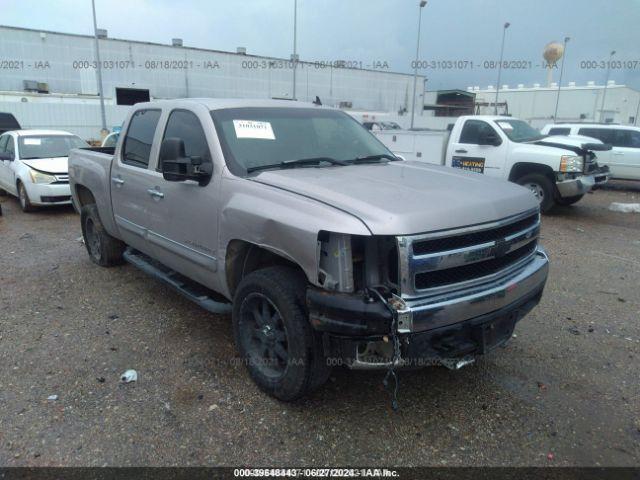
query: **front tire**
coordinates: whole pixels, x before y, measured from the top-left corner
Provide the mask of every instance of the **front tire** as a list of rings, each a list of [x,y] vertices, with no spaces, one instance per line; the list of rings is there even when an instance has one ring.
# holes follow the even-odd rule
[[[104,228],[99,216],[97,207],[94,203],[81,207],[81,224],[84,243],[91,260],[98,265],[106,267],[114,266],[123,263],[123,253],[126,247],[124,243],[108,234]]]
[[[560,197],[557,201],[558,205],[568,206],[572,205],[576,203],[581,200],[584,196],[584,194],[575,196],[567,197]]]
[[[292,268],[276,266],[258,270],[246,276],[240,283],[234,296],[233,311],[233,326],[236,345],[253,381],[265,392],[281,401],[291,401],[301,397],[325,383],[331,371],[322,352],[321,342],[309,323],[304,301],[306,280],[304,276]]]
[[[21,207],[22,211],[28,213],[33,212],[37,209],[32,205],[25,187],[23,183],[20,180],[17,185],[18,195],[19,202]]]
[[[542,174],[536,173],[529,173],[517,179],[515,182],[529,189],[537,199],[540,205],[540,209],[542,213],[546,213],[553,209],[555,205],[555,187],[551,180]]]

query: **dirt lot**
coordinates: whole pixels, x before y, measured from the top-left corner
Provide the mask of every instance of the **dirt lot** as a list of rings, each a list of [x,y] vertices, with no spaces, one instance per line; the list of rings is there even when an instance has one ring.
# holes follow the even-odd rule
[[[393,413],[379,372],[336,371],[325,388],[300,403],[283,404],[260,393],[236,360],[229,317],[210,315],[129,265],[105,270],[90,262],[80,241],[79,217],[69,208],[22,214],[14,198],[0,197],[4,213],[0,225],[0,465],[458,465],[639,465],[640,457],[640,215],[608,212],[611,201],[640,202],[640,192],[617,189],[597,192],[575,205],[543,218],[543,240],[552,261],[549,281],[541,304],[519,324],[512,342],[475,364],[457,372],[434,368],[400,374],[400,412]],[[138,383],[119,384],[119,374],[131,367],[139,372]]]

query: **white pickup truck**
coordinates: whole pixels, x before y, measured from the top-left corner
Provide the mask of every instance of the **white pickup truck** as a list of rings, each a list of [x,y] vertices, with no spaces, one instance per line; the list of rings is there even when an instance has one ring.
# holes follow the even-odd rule
[[[408,160],[416,160],[458,168],[509,180],[529,188],[539,200],[541,212],[547,212],[557,205],[570,205],[580,200],[587,192],[609,180],[609,167],[598,167],[595,152],[610,150],[611,146],[592,138],[577,136],[545,136],[522,120],[511,117],[482,115],[478,116],[462,116],[457,119],[450,133],[445,131],[409,131],[385,130],[372,132],[394,153]]]

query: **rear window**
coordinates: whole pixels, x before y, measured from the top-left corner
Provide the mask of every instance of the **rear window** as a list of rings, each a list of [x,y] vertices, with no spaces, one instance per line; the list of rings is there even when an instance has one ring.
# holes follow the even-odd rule
[[[123,162],[130,165],[146,168],[149,163],[151,148],[157,125],[161,114],[161,110],[139,110],[132,116],[124,142],[122,157]]]

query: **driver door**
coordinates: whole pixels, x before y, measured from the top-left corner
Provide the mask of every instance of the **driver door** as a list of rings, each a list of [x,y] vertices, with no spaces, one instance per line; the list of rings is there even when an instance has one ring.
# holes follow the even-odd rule
[[[163,178],[161,159],[158,155],[152,188],[157,192],[150,206],[150,222],[149,241],[153,244],[154,256],[162,263],[212,289],[217,289],[217,261],[216,254],[218,242],[218,203],[219,189],[216,182],[220,177],[214,174],[207,185],[201,186],[195,181],[168,181]],[[167,138],[183,139],[186,157],[200,157],[203,163],[212,162],[211,150],[203,126],[203,122],[212,133],[214,126],[206,110],[199,118],[192,110],[174,109],[169,114],[161,141]]]
[[[484,174],[495,177],[505,177],[504,167],[508,147],[508,143],[502,140],[498,132],[486,121],[474,119],[469,119],[464,122],[458,141],[452,144],[453,154],[451,160],[452,167]],[[483,138],[487,138],[487,135],[492,136],[501,142],[499,145],[489,145],[483,144]]]

